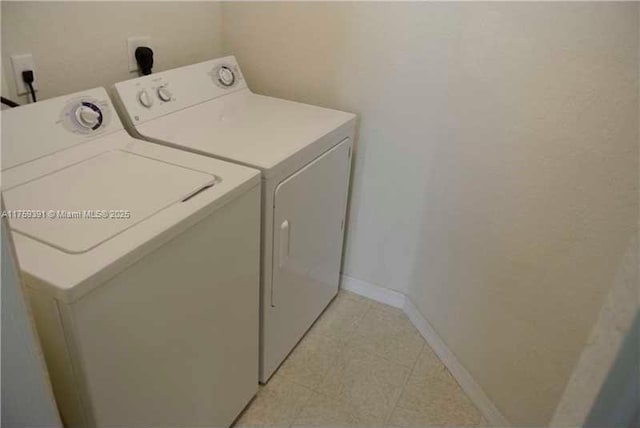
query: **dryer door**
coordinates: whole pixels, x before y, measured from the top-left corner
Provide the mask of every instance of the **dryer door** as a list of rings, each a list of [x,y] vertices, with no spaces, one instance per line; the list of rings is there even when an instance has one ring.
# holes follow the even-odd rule
[[[273,273],[271,295],[271,305],[277,313],[279,342],[288,349],[280,350],[286,355],[302,336],[338,291],[341,260],[350,165],[351,140],[347,138],[331,149],[279,184],[275,192],[273,236]]]

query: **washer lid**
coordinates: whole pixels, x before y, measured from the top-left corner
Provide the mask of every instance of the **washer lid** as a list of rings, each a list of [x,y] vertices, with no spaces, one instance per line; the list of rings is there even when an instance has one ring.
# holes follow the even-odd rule
[[[4,191],[5,203],[14,210],[43,210],[44,218],[10,218],[9,223],[13,230],[68,253],[82,253],[88,251],[138,223],[148,219],[158,212],[215,183],[216,177],[210,174],[182,167],[122,150],[111,150]],[[112,209],[125,211],[111,214]],[[48,213],[56,210],[55,217]]]

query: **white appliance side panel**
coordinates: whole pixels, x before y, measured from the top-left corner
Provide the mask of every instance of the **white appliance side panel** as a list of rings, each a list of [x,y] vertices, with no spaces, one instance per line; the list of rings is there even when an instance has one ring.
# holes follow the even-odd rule
[[[82,399],[83,392],[79,383],[79,378],[72,365],[72,358],[66,341],[65,334],[57,301],[52,297],[38,292],[28,285],[27,289],[31,307],[33,311],[34,319],[41,344],[53,391],[63,425],[67,428],[79,428],[91,426],[92,424],[84,410]]]
[[[263,305],[270,313],[265,317],[263,378],[270,376],[336,294],[338,290],[350,166],[351,139],[348,138],[279,184],[276,190],[273,222],[272,277],[270,305]]]
[[[2,336],[1,363],[2,367],[1,385],[2,393],[1,407],[2,412],[0,425],[4,427],[39,427],[62,428],[48,373],[46,367],[38,337],[35,333],[32,314],[27,305],[20,280],[10,233],[5,220],[2,220],[2,230],[1,234],[2,250],[1,288]]]
[[[258,378],[258,359],[260,187],[252,189],[71,305],[64,323],[75,345],[75,359],[79,364],[90,401],[90,411],[97,426],[229,426],[256,393]]]

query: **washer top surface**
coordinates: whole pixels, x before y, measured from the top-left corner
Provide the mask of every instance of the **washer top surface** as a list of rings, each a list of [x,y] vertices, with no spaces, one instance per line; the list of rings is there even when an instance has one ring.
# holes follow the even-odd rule
[[[227,57],[117,83],[115,87],[115,92],[124,111],[136,133],[148,139],[261,169],[266,176],[274,174],[281,168],[292,162],[308,162],[336,143],[335,139],[322,139],[333,132],[355,125],[355,115],[350,113],[254,94],[247,87],[234,57]],[[173,98],[165,102],[158,98],[150,108],[140,103],[140,93],[154,94],[160,89],[170,89]],[[232,87],[221,86],[222,78],[216,79],[221,69],[235,71]]]
[[[74,107],[70,111],[67,105],[77,106],[79,101],[90,99],[100,104],[100,113],[106,118],[111,105],[103,88],[96,88],[77,96],[61,97],[2,112],[3,130],[3,155],[6,146],[12,146],[2,170],[2,193],[21,268],[30,278],[30,285],[52,293],[62,300],[73,301],[203,218],[241,193],[257,185],[260,179],[257,170],[132,138],[125,131],[115,115],[90,132],[83,128],[74,133],[76,122],[70,124],[59,118],[76,117]],[[47,117],[46,113],[55,112],[55,117]],[[34,159],[27,161],[26,153]]]
[[[122,150],[107,151],[8,190],[3,194],[7,204],[28,211],[47,209],[46,217],[39,220],[23,217],[12,219],[11,225],[13,230],[68,253],[79,253],[86,252],[112,237],[149,218],[156,213],[183,199],[198,189],[215,184],[215,175],[189,169]]]

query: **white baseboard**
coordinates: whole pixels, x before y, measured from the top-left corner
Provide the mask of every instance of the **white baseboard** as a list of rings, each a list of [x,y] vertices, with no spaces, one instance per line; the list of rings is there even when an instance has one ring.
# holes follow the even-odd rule
[[[511,425],[505,417],[500,412],[478,384],[428,322],[422,315],[410,299],[406,298],[403,310],[410,320],[439,358],[445,365],[465,392],[481,412],[489,424],[494,427],[510,427]]]
[[[387,305],[402,309],[405,303],[406,297],[404,294],[394,290],[374,285],[364,281],[344,275],[341,275],[341,288]]]
[[[496,427],[508,427],[512,426],[509,422],[501,413],[475,380],[459,361],[455,355],[418,310],[409,297],[397,291],[374,285],[342,274],[341,287],[344,289],[382,303],[402,309],[419,332],[451,373],[491,426]]]

